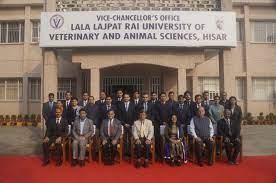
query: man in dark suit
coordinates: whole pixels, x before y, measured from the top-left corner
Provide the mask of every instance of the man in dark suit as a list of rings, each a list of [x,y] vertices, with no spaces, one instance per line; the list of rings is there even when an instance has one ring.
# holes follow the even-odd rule
[[[71,105],[71,100],[72,96],[70,91],[66,91],[65,96],[65,102],[63,103],[63,107],[66,112],[70,107]]]
[[[224,109],[228,109],[230,107],[230,103],[228,99],[227,98],[227,93],[226,92],[222,92],[220,97],[221,99],[219,104],[225,107],[224,108]]]
[[[195,102],[191,103],[191,117],[193,117],[197,115],[197,113],[198,109],[202,106],[203,108],[202,101],[202,96],[200,94],[196,94],[198,95],[195,95]]]
[[[78,103],[79,106],[85,107],[88,103],[89,94],[87,92],[83,92],[82,101],[81,99]]]
[[[99,125],[99,129],[103,120],[108,118],[107,112],[112,109],[114,111],[115,115],[115,118],[118,114],[117,110],[117,106],[116,105],[112,103],[112,99],[111,96],[107,96],[105,100],[105,104],[101,105],[100,108],[100,119],[98,127]]]
[[[104,91],[101,91],[100,94],[100,99],[95,102],[96,105],[101,106],[99,105],[104,105],[105,104],[106,94]]]
[[[54,102],[54,95],[53,93],[49,93],[48,95],[49,101],[44,103],[43,102],[42,113],[43,117],[45,121],[46,127],[48,127],[49,119],[54,118],[55,116],[56,102]]]
[[[130,157],[130,145],[131,131],[131,127],[133,124],[135,120],[136,116],[135,104],[130,101],[130,97],[129,94],[124,94],[123,98],[123,102],[119,103],[118,106],[118,118],[121,122],[124,127],[124,150],[125,155]]]
[[[114,118],[115,114],[114,110],[110,109],[107,114],[108,116],[108,118],[103,120],[100,131],[100,136],[102,141],[104,158],[104,163],[107,164],[114,164],[115,155],[117,150],[117,145],[119,141],[119,139],[122,133],[121,123],[118,119]]]
[[[209,100],[209,91],[204,91],[203,94],[203,98],[202,105],[205,109],[205,115],[209,117],[209,110],[210,106],[214,103],[213,102]]]
[[[160,96],[160,100],[157,104],[158,116],[158,118],[160,125],[165,125],[169,122],[170,116],[174,113],[173,109],[172,104],[171,102],[167,101],[166,93],[165,92],[161,92]]]
[[[112,103],[118,107],[119,104],[123,102],[123,90],[122,89],[118,89],[116,93],[116,97],[112,100]]]
[[[240,138],[240,131],[239,124],[236,124],[235,121],[231,120],[231,111],[228,109],[227,108],[224,112],[224,118],[218,121],[218,136],[222,136],[223,138],[223,143],[225,144],[225,148],[228,160],[229,165],[238,164],[236,161],[237,157],[240,152],[241,143]]]
[[[94,103],[94,98],[93,96],[89,96],[88,103],[84,108],[85,109],[87,114],[87,118],[93,121],[94,125],[96,125],[97,128],[98,126],[98,130],[100,126],[99,125],[99,111],[100,111],[98,106]]]
[[[142,102],[140,98],[140,94],[136,89],[133,93],[133,96],[132,101],[135,105],[135,107],[138,107],[141,103]]]
[[[172,91],[171,90],[168,94],[168,101],[167,101],[170,106],[172,113],[171,111],[171,115],[175,113],[177,106],[177,101],[175,101],[174,96],[174,92]]]
[[[242,115],[242,111],[240,106],[238,105],[237,104],[237,100],[235,96],[231,96],[229,99],[230,103],[230,107],[229,108],[231,112],[231,117],[230,117],[233,122],[234,122],[238,129],[239,130],[241,130]]]
[[[137,109],[137,110],[139,114],[139,111],[143,110],[145,111],[147,115],[147,119],[151,120],[153,123],[155,120],[156,116],[154,113],[155,108],[154,110],[155,105],[149,101],[149,95],[146,93],[144,93],[142,97],[142,100]]]
[[[49,120],[48,128],[46,132],[45,136],[43,140],[43,166],[47,166],[50,162],[50,157],[49,159],[50,153],[50,146],[53,144],[55,144],[55,148],[56,162],[56,166],[61,166],[62,162],[62,157],[61,159],[62,153],[62,140],[67,136],[68,132],[68,127],[67,120],[63,118],[62,117],[62,111],[60,108],[56,108],[58,109],[55,109],[55,115],[56,117]]]
[[[185,136],[187,133],[187,127],[190,121],[189,122],[190,117],[190,113],[189,106],[184,104],[185,99],[183,95],[179,95],[178,98],[178,103],[176,108],[176,112],[178,125],[181,129],[183,129]]]
[[[158,96],[156,92],[151,92],[151,96],[150,103],[156,104],[158,101]]]
[[[189,124],[192,116],[193,116],[191,108],[192,104],[194,103],[192,99],[192,95],[190,91],[185,91],[184,95],[185,99],[184,104],[186,109],[187,108],[189,110],[189,114],[188,118],[189,116],[188,121],[188,126]]]

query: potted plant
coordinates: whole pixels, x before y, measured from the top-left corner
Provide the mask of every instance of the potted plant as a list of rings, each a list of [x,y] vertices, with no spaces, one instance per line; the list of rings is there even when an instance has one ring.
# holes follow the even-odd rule
[[[265,120],[263,112],[261,112],[260,111],[259,116],[257,116],[258,125],[259,124],[265,124],[264,118]]]
[[[248,114],[247,112],[246,118],[245,118],[248,125],[252,125],[254,121],[253,119],[254,119],[252,115],[253,114],[249,112]]]
[[[27,125],[30,120],[30,118],[28,114],[25,114],[23,124],[22,122],[22,126],[27,126]]]
[[[0,115],[0,125],[3,125],[4,121],[4,116],[2,115]]]
[[[11,126],[15,126],[16,124],[16,115],[12,115],[11,118]]]
[[[5,120],[4,125],[9,125],[10,123],[10,115],[5,115]]]
[[[39,113],[36,117],[37,126],[41,127],[41,115]]]
[[[33,126],[37,126],[36,118],[36,114],[31,114],[31,125]]]
[[[21,114],[20,113],[17,117],[17,121],[16,119],[17,125],[20,125],[21,127],[23,120],[23,118]]]

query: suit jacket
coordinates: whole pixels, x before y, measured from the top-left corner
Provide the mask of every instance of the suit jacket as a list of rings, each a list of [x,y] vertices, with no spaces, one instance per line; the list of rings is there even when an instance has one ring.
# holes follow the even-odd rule
[[[63,107],[65,111],[66,109],[66,111],[72,106],[71,101],[71,99],[69,105],[70,106],[66,107],[66,99],[63,103]]]
[[[56,118],[51,118],[48,122],[47,128],[45,136],[46,136],[50,139],[55,139],[59,137],[66,137],[68,133],[68,124],[66,119],[65,118],[61,118],[60,122],[58,125],[56,122]]]
[[[184,102],[182,110],[179,103],[178,102],[176,109],[176,113],[177,117],[178,125],[185,124],[183,125],[188,125],[190,121],[189,122],[190,116],[190,109],[188,105],[184,105],[186,104]]]
[[[92,120],[93,124],[97,125],[96,126],[100,124],[98,124],[99,122],[99,116],[100,118],[99,112],[99,108],[96,104],[92,104],[88,103],[84,108],[86,110],[87,114],[87,118],[91,120]]]
[[[99,127],[99,129],[103,120],[108,118],[107,114],[108,110],[107,109],[107,105],[105,104],[102,105],[101,104],[99,108],[100,112]],[[115,116],[117,117],[118,115],[117,106],[113,104],[111,104],[111,109],[115,111]]]
[[[105,103],[105,99],[103,103],[102,104],[101,100],[98,100],[94,103],[99,106],[106,104]]]
[[[66,113],[66,117],[68,121],[68,124],[71,125],[73,124],[71,123],[75,123],[74,122],[79,116],[79,110],[83,107],[79,106],[75,109],[71,106],[67,109]]]
[[[191,105],[191,114],[192,116],[190,117],[193,117],[197,115],[197,108],[198,110],[197,103],[196,102],[192,102]],[[205,107],[201,102],[201,106],[205,108]],[[209,111],[205,111],[206,113]]]
[[[205,115],[209,117],[210,116],[209,111],[210,106],[213,105],[213,101],[210,100],[209,99],[206,103],[204,99],[201,104],[203,106],[205,110]]]
[[[119,104],[123,102],[123,97],[120,102],[116,96],[112,101],[112,103],[114,106],[115,104],[117,108]]]
[[[108,130],[109,121],[108,119],[104,119],[101,126],[100,131],[100,135],[103,141],[104,140],[110,139],[113,140],[118,140],[120,137],[122,133],[122,130],[121,121],[117,120],[119,119],[114,118],[113,121],[113,130],[111,130],[111,133],[109,137]]]
[[[186,101],[184,101],[185,108],[188,110],[188,124],[189,124],[193,115],[192,106],[194,102],[191,100],[190,102]]]
[[[231,139],[239,138],[240,136],[240,128],[239,124],[238,124],[234,121],[230,119],[230,121],[231,135],[229,132],[229,128],[228,124],[225,119],[226,118],[221,118],[223,119],[219,120],[217,124],[218,136],[223,136],[224,140],[227,137]]]
[[[237,128],[238,126],[240,130],[241,126],[242,116],[242,111],[240,106],[236,105],[234,109],[234,111],[235,112],[231,113],[231,117],[230,117],[234,124],[237,125]]]
[[[146,113],[147,115],[147,119],[151,120],[153,122],[155,121],[156,117],[155,111],[156,113],[155,105],[153,103],[147,102],[147,109]],[[137,108],[138,113],[137,111],[138,117],[139,115],[139,111],[143,109],[144,111],[144,107],[145,103],[143,102],[141,102],[139,106]]]
[[[93,136],[94,132],[93,122],[90,119],[86,118],[85,121],[83,128],[83,133],[82,135],[86,137],[84,138],[89,138],[89,137]],[[72,130],[73,137],[74,139],[78,139],[81,134],[79,133],[81,132],[80,129],[80,120],[79,118],[75,120],[73,127],[73,132]]]
[[[125,104],[126,103],[122,102],[118,104],[118,119],[121,121],[122,125],[129,124],[129,125],[133,125],[134,122],[137,116],[135,107],[134,103],[130,102],[129,101],[128,111],[126,111]]]
[[[43,102],[42,112],[43,118],[44,118],[46,122],[51,118],[54,118],[55,116],[56,102],[53,102],[53,106],[52,109],[50,108],[49,101],[44,103]]]
[[[158,113],[158,117],[157,118],[159,122],[159,124],[163,123],[164,122],[168,123],[170,120],[171,115],[173,114],[173,110],[172,106],[169,102],[165,102],[165,104],[163,104],[160,100],[156,105]]]
[[[84,104],[84,100],[82,100],[78,102],[78,105],[84,107],[85,107]],[[88,99],[86,104],[87,106],[88,103]]]
[[[230,105],[230,101],[227,99],[226,101],[220,100],[219,104],[223,106],[224,106],[225,109],[229,109]]]
[[[144,134],[146,139],[151,140],[153,137],[154,133],[154,129],[152,123],[152,121],[147,119],[145,119],[144,124]],[[133,127],[132,126],[132,131],[134,139],[139,139],[141,136],[141,132],[142,124],[140,120],[136,120],[138,121],[135,121]]]

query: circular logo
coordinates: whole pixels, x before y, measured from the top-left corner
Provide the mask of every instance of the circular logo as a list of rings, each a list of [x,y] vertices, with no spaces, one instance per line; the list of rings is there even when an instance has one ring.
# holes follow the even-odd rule
[[[64,22],[64,18],[60,15],[56,14],[57,15],[53,15],[50,20],[50,24],[52,28],[57,29],[61,28],[63,26]]]

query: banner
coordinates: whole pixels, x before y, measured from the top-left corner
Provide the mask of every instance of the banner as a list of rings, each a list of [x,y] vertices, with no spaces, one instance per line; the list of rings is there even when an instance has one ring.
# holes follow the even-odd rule
[[[41,18],[40,47],[79,47],[102,46],[152,46],[156,47],[163,46],[186,47],[236,47],[236,18],[234,12],[213,12],[191,11],[81,11],[79,12],[42,12]]]

